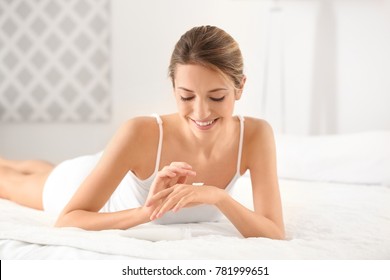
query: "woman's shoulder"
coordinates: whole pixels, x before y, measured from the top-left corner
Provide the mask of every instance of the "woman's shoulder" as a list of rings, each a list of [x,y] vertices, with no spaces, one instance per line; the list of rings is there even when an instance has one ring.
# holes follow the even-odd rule
[[[134,133],[136,135],[137,135],[141,136],[152,132],[158,128],[158,122],[156,117],[152,116],[138,116],[130,119],[124,122],[120,128],[122,130]]]
[[[244,117],[245,121],[245,134],[248,139],[255,139],[259,137],[268,137],[273,136],[273,130],[271,126],[266,120],[252,117]]]
[[[155,145],[156,141],[158,141],[159,136],[159,132],[158,123],[155,117],[151,116],[139,116],[127,120],[121,124],[114,138],[119,140],[128,146],[147,147],[150,145]]]
[[[127,120],[124,124],[126,127],[137,128],[141,128],[145,126],[150,127],[150,126],[157,127],[159,123],[164,124],[168,123],[172,120],[176,121],[177,119],[177,114],[170,114],[162,115],[152,114],[154,115],[146,116],[137,116]]]
[[[244,156],[246,160],[247,169],[251,169],[253,167],[268,161],[270,157],[272,158],[275,153],[275,143],[273,130],[270,124],[266,120],[254,118],[248,117],[250,118],[245,118],[245,132],[244,141],[245,145],[244,150]]]
[[[152,115],[150,116],[137,116],[129,119],[124,122],[124,125],[127,126],[131,126],[135,127],[135,128],[144,126],[145,125],[149,126],[152,125],[156,126],[156,124],[158,124],[157,120],[157,116]]]
[[[245,118],[245,141],[246,151],[250,153],[250,154],[254,154],[258,152],[263,153],[272,149],[275,144],[274,135],[273,130],[271,126],[266,120],[262,119],[253,118],[249,117],[250,118]]]
[[[113,141],[116,147],[121,150],[122,156],[124,156],[132,159],[131,166],[131,170],[136,170],[142,162],[148,159],[148,155],[151,154],[154,158],[157,149],[160,135],[158,123],[156,118],[152,116],[138,116],[133,118],[129,119],[122,123],[115,136]]]

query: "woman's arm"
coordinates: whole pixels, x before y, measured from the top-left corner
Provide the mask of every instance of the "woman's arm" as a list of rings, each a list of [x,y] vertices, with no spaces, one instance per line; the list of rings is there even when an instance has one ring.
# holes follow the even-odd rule
[[[221,195],[225,197],[216,205],[220,210],[232,223],[243,236],[247,238],[250,237],[265,237],[273,239],[285,239],[284,226],[279,223],[273,219],[261,214],[257,213],[248,209],[236,201],[230,196],[226,193]]]
[[[107,213],[102,213],[83,210],[73,210],[62,215],[57,221],[56,226],[59,227],[75,227],[90,230],[118,229],[127,229],[143,223],[150,222],[149,211],[143,207],[138,208],[130,209],[117,212]]]
[[[284,239],[285,235],[281,202],[276,167],[276,152],[273,131],[269,124],[261,120],[254,120],[254,126],[246,137],[247,139],[245,147],[246,160],[247,168],[250,172],[252,187],[254,211],[249,210],[225,193],[216,205],[223,213],[235,226],[241,233],[245,237],[267,237],[275,239]]]
[[[148,221],[147,212],[143,207],[123,211],[114,213],[97,213],[104,205],[128,171],[137,168],[138,159],[140,156],[140,149],[142,134],[146,131],[153,131],[152,126],[150,130],[144,128],[145,126],[152,125],[151,120],[141,119],[135,119],[127,122],[120,128],[106,148],[102,157],[97,165],[91,173],[80,186],[77,191],[61,213],[55,225],[61,227],[70,226],[93,230],[117,228],[128,228]]]
[[[281,203],[276,170],[276,156],[274,140],[272,129],[266,122],[258,120],[253,120],[253,125],[246,134],[245,149],[245,159],[246,169],[250,170],[251,176],[254,207],[254,211],[248,209],[235,200],[225,191],[213,186],[207,186],[197,187],[189,185],[179,184],[158,193],[151,199],[148,205],[153,205],[154,201],[165,200],[152,212],[151,219],[155,219],[160,217],[169,210],[178,211],[182,208],[200,204],[206,204],[215,205],[232,223],[240,232],[245,237],[266,237],[276,239],[284,239],[284,228]]]

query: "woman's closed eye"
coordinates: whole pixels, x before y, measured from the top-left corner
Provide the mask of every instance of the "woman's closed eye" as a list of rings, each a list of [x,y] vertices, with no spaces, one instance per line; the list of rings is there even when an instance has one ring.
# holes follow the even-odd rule
[[[217,102],[222,102],[224,100],[225,96],[223,96],[218,98],[212,97],[210,97],[211,100]]]
[[[210,97],[210,100],[217,102],[222,102],[224,100],[225,96],[217,98],[213,97]],[[194,96],[188,97],[186,97],[180,96],[181,101],[185,101],[184,102],[193,100],[195,98]]]
[[[180,96],[181,101],[185,101],[184,102],[193,100],[195,97],[194,96],[186,97]]]

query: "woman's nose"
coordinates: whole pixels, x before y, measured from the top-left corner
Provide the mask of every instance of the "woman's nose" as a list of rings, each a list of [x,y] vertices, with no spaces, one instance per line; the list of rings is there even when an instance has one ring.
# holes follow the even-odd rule
[[[198,120],[204,120],[208,118],[210,114],[209,106],[208,105],[206,101],[202,100],[197,100],[194,105],[194,114]]]

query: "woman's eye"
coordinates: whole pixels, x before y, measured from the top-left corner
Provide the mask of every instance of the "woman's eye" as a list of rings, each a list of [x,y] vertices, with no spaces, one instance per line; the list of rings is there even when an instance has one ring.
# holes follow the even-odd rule
[[[180,96],[181,101],[185,101],[183,102],[188,101],[189,101],[193,99],[195,97],[191,96],[193,97],[186,97]]]
[[[220,102],[224,100],[225,96],[218,98],[216,98],[210,97],[211,100],[216,102]]]
[[[194,96],[188,97],[186,97],[180,96],[181,101],[183,101],[184,102],[193,100],[195,98]],[[218,98],[210,97],[210,100],[217,102],[220,102],[224,100],[225,96]]]

